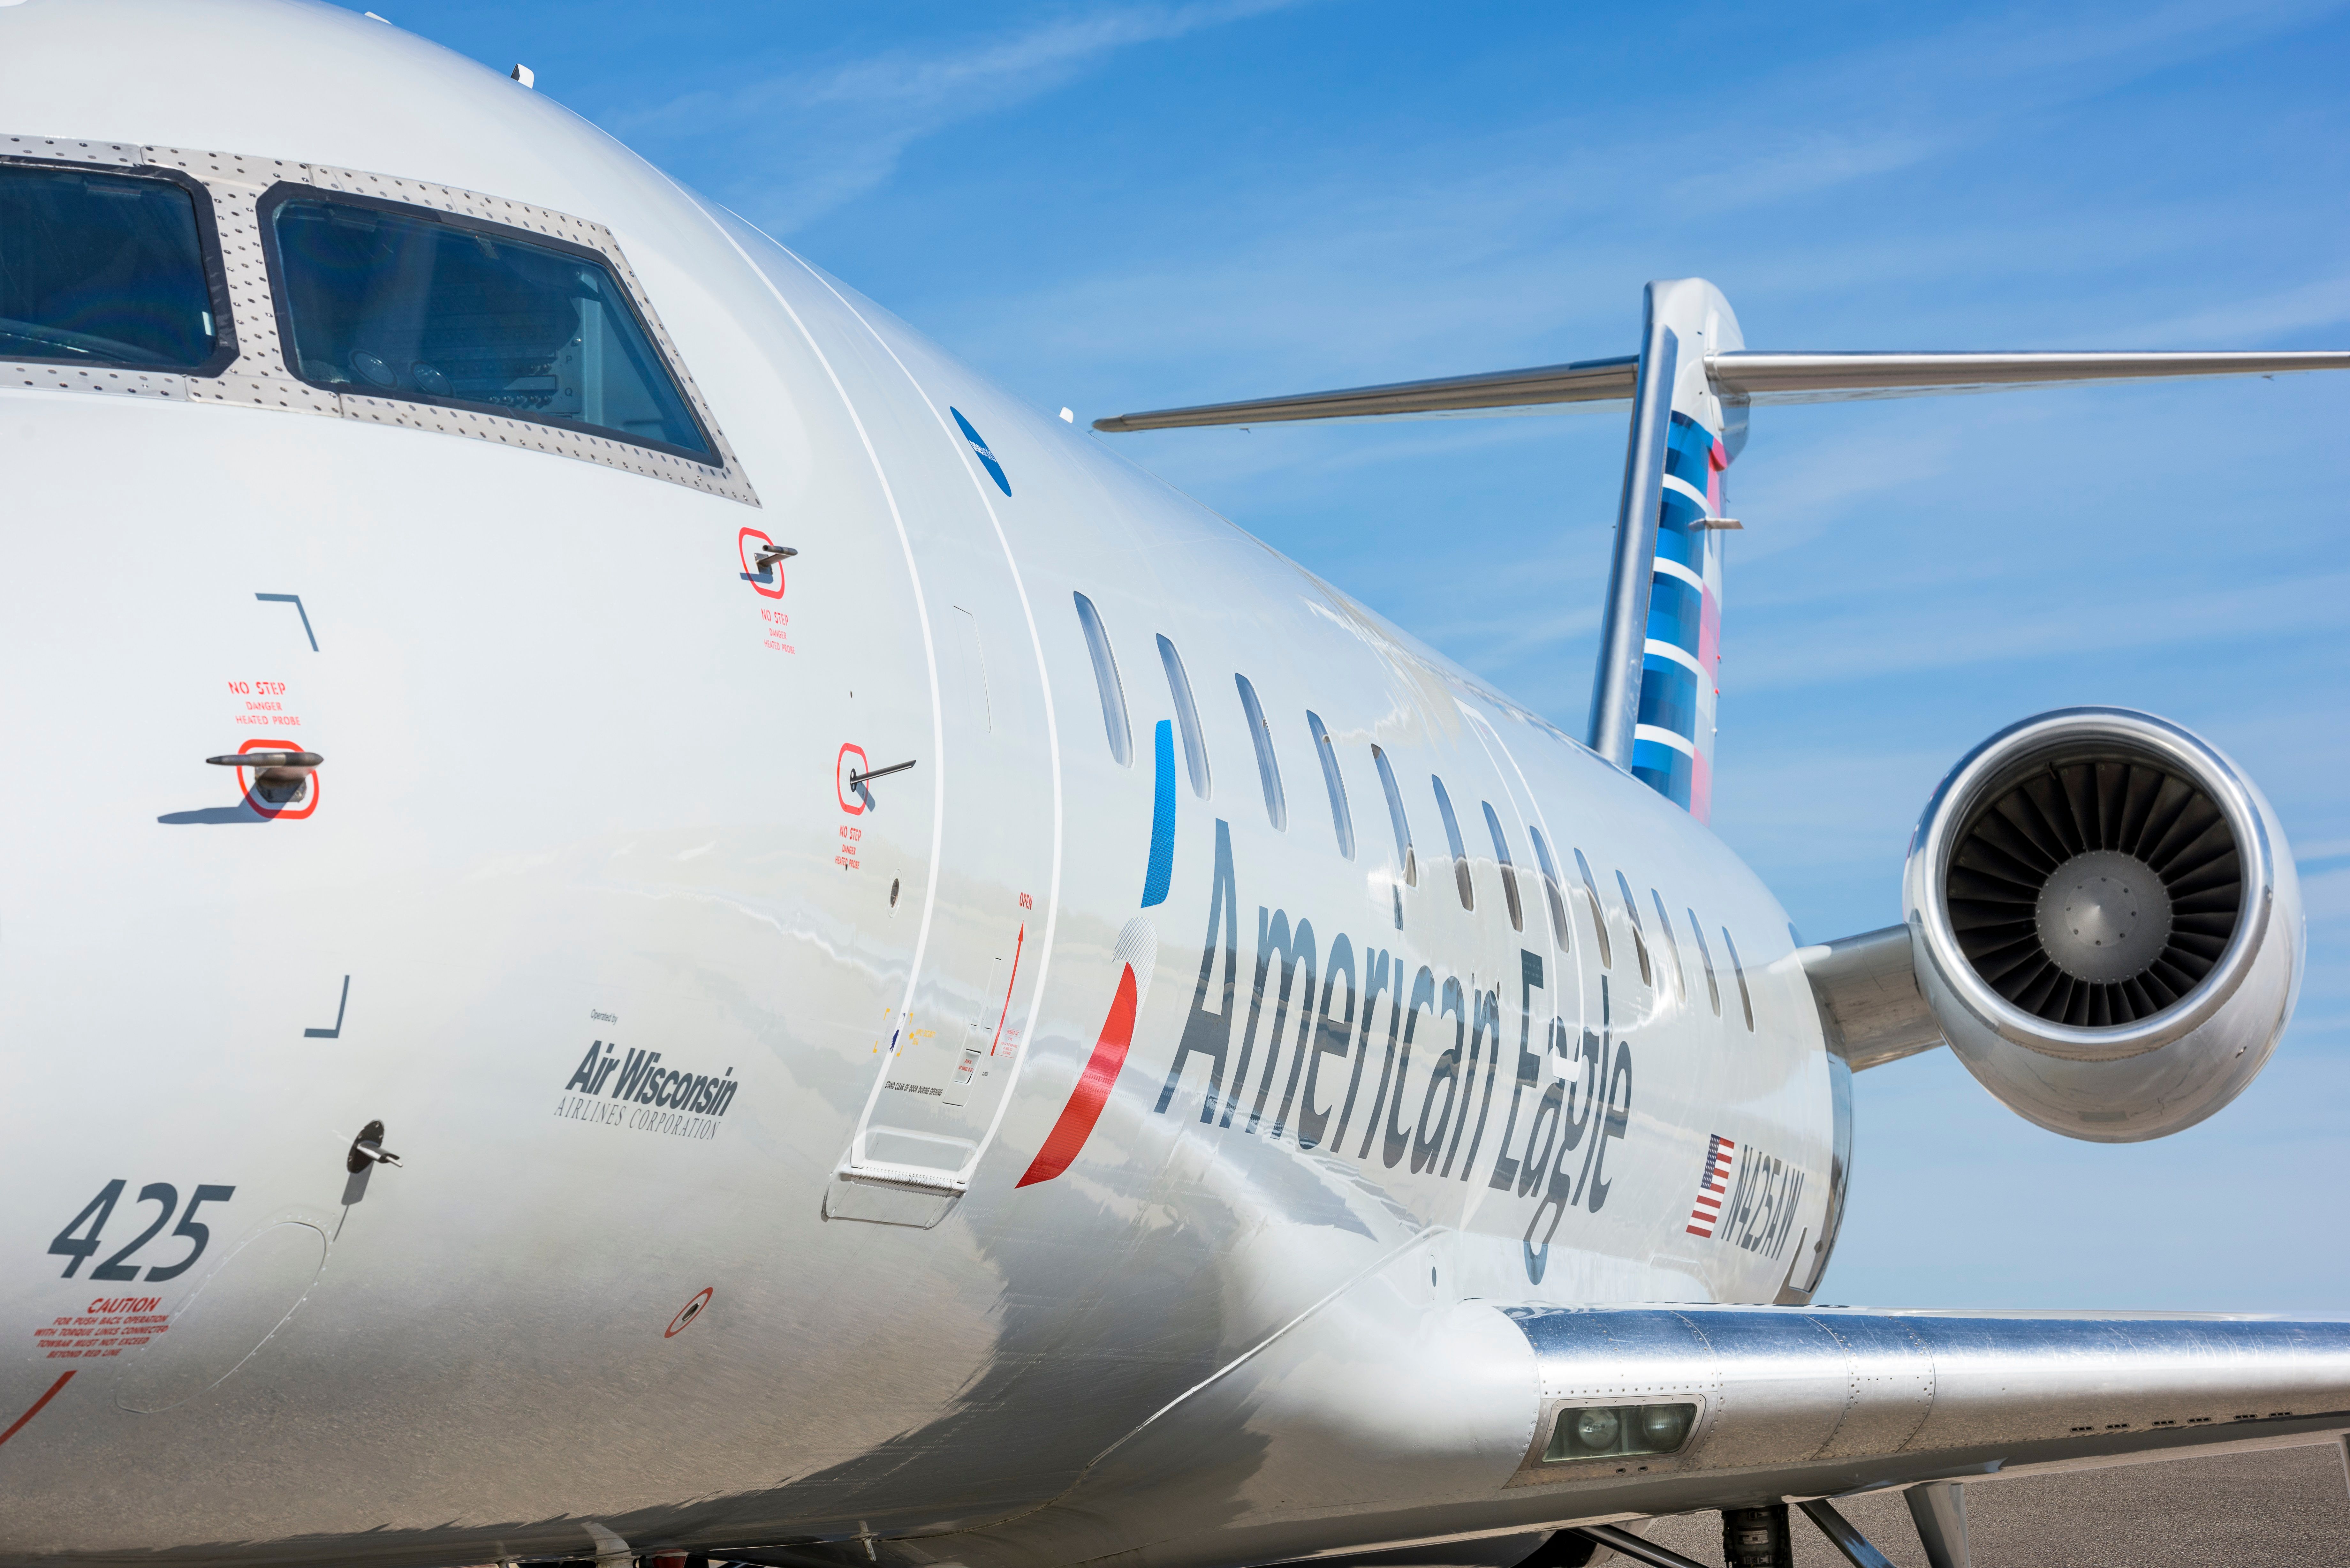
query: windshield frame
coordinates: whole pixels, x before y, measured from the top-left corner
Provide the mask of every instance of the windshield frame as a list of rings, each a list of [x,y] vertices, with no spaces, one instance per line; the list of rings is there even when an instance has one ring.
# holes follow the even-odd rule
[[[721,475],[732,472],[732,452],[718,437],[713,422],[640,291],[631,270],[614,254],[537,230],[498,223],[418,202],[390,200],[302,182],[279,182],[260,195],[255,210],[286,376],[342,399],[436,407],[558,431],[579,439],[657,452]],[[550,252],[596,266],[609,281],[704,445],[702,452],[579,421],[405,388],[365,388],[313,379],[301,372],[286,273],[275,218],[288,201],[314,201],[375,211],[464,234],[478,234],[496,242]]]
[[[187,194],[192,202],[202,271],[213,324],[213,353],[196,366],[150,363],[65,353],[45,355],[0,350],[0,362],[54,365],[157,376],[217,379],[240,358],[234,317],[211,191],[184,171],[153,165],[8,155],[0,155],[0,167],[29,169],[124,180],[169,182]]]

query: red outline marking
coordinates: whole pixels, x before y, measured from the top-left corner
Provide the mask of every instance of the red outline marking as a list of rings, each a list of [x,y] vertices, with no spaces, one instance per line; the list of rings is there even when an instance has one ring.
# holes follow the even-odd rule
[[[761,596],[776,600],[785,596],[785,582],[780,559],[768,567],[774,573],[775,586],[772,591],[759,584],[748,552],[743,547],[749,537],[756,537],[772,548],[775,541],[761,530],[746,527],[738,533],[738,558],[743,568],[743,578]]]
[[[14,1424],[0,1433],[0,1444],[4,1444],[11,1438],[44,1408],[76,1374],[78,1368],[67,1370]]]
[[[1077,1085],[1036,1157],[1016,1186],[1022,1187],[1048,1180],[1064,1172],[1081,1151],[1108,1098],[1130,1046],[1138,1006],[1138,987],[1131,964],[1123,966],[1120,981],[1094,1051]]]
[[[317,808],[322,791],[317,769],[310,772],[307,805],[298,809],[272,808],[259,801],[253,794],[253,786],[246,784],[244,768],[239,765],[235,770],[239,785],[244,795],[244,803],[265,820],[303,820],[311,815]],[[281,752],[304,750],[299,746],[288,746],[283,742],[256,738],[239,745],[238,755],[259,749]]]
[[[714,1293],[714,1287],[706,1287],[682,1308],[664,1333],[665,1339],[673,1337],[701,1316],[698,1308],[707,1304]]]

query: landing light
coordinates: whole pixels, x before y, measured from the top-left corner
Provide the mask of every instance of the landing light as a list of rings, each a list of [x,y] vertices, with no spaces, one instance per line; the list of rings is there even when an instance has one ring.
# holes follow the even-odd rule
[[[1542,1458],[1546,1464],[1591,1458],[1634,1456],[1671,1453],[1683,1446],[1694,1424],[1698,1407],[1691,1402],[1624,1407],[1569,1407],[1557,1411],[1553,1437]]]

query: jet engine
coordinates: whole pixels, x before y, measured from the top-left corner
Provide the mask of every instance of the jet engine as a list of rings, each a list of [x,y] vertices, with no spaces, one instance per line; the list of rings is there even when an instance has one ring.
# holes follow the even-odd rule
[[[1913,838],[1904,874],[1904,911],[1918,992],[1953,1051],[1993,1096],[2038,1125],[2085,1140],[2126,1143],[2165,1136],[2201,1121],[2237,1096],[2264,1065],[2292,1013],[2306,945],[2297,878],[2282,828],[2262,794],[2226,756],[2190,732],[2153,715],[2116,708],[2073,708],[2033,717],[1998,732],[1962,759],[1931,796]]]

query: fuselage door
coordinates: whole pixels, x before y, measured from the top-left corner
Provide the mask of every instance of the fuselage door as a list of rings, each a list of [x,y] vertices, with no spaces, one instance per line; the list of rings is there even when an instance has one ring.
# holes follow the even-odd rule
[[[1023,1050],[1054,863],[1053,766],[1038,653],[998,513],[1013,504],[991,470],[976,476],[956,448],[935,438],[909,464],[902,482],[935,673],[938,755],[931,784],[939,792],[938,853],[920,907],[919,953],[908,1000],[881,1052],[864,1112],[827,1202],[834,1217],[933,1224],[965,1186],[988,1141]]]

